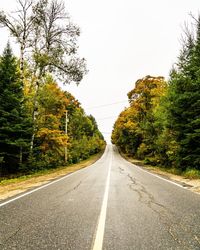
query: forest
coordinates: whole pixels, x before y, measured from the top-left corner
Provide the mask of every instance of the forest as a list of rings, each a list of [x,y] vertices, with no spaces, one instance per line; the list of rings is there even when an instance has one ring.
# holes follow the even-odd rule
[[[78,26],[72,23],[68,14],[66,14],[63,2],[41,0],[36,2],[27,0],[23,1],[18,1],[18,10],[15,14],[10,15],[1,10],[0,15],[0,27],[8,30],[16,42],[20,51],[20,58],[14,56],[9,41],[0,58],[0,176],[7,176],[11,174],[28,173],[44,169],[67,165],[79,162],[84,159],[105,149],[105,142],[103,137],[99,130],[94,117],[86,114],[78,100],[68,92],[63,90],[59,87],[61,83],[66,84],[79,84],[82,79],[87,72],[85,59],[78,56],[77,47],[78,49],[77,40],[80,34],[80,30]]]
[[[148,75],[143,78],[136,81],[134,88],[128,94],[130,106],[121,112],[114,125],[112,136],[112,142],[124,153],[131,157],[142,160],[147,164],[158,166],[168,169],[174,170],[178,173],[190,172],[193,175],[200,177],[200,84],[200,16],[196,20],[193,16],[192,23],[195,23],[195,29],[190,29],[186,27],[181,50],[177,62],[173,65],[168,81],[161,76],[157,77]]]

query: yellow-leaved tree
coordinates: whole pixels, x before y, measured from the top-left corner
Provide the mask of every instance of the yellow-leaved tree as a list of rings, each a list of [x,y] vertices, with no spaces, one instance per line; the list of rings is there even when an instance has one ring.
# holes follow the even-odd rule
[[[126,108],[119,116],[115,123],[112,135],[112,142],[118,146],[122,151],[128,154],[133,155],[139,158],[143,159],[146,155],[150,156],[154,156],[154,142],[156,135],[156,130],[154,125],[155,119],[155,112],[159,104],[160,100],[166,93],[167,88],[167,84],[163,77],[146,76],[144,78],[137,80],[135,84],[135,88],[128,93],[130,107]]]

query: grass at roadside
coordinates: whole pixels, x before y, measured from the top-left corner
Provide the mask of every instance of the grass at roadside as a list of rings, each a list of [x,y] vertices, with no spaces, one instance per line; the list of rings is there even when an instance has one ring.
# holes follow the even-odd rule
[[[94,163],[102,156],[103,152],[97,154],[90,157],[90,158],[79,163],[68,166],[63,167],[59,167],[55,169],[43,170],[36,173],[31,174],[22,176],[17,178],[9,179],[2,180],[0,183],[0,200],[8,198],[12,196],[20,193],[30,188],[39,186],[59,177],[63,176],[76,171],[80,169],[84,168]]]
[[[73,172],[80,169],[88,166],[92,164],[100,158],[102,154],[102,152],[97,154],[96,154],[87,159],[82,161],[78,163],[67,166],[63,166],[52,169],[47,169],[41,170],[37,172],[31,174],[25,175],[15,178],[4,179],[0,181],[0,185],[5,185],[14,183],[18,183],[23,181],[28,180],[32,178],[35,178],[48,175],[62,175],[64,174]]]
[[[144,167],[147,169],[152,170],[156,172],[164,173],[168,173],[170,174],[182,176],[183,178],[194,179],[200,179],[200,171],[195,169],[187,169],[184,171],[178,170],[180,169],[172,168],[166,168],[159,166],[154,166],[147,164],[146,164],[141,160],[134,159],[126,155],[121,153],[122,156],[130,162],[139,166]]]
[[[124,158],[131,163],[144,168],[148,171],[154,173],[154,174],[162,176],[162,177],[178,183],[190,190],[191,191],[200,194],[200,171],[196,170],[189,169],[184,172],[179,171],[176,169],[168,169],[157,166],[152,166],[144,164],[144,162],[140,160],[134,159],[125,155],[121,153],[122,157]]]
[[[200,179],[200,171],[195,169],[187,169],[182,175],[187,178],[192,179]]]

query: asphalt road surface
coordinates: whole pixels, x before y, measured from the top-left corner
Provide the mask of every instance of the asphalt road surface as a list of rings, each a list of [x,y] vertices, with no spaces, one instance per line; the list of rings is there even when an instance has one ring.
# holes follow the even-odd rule
[[[21,249],[26,250],[49,249],[66,250],[70,249],[79,250],[99,250],[104,249],[123,250],[134,249],[138,250],[177,249],[183,250],[187,249],[200,249],[200,195],[191,192],[180,185],[161,178],[129,163],[120,156],[115,147],[108,146],[102,158],[91,166],[46,185],[0,203],[0,249]]]

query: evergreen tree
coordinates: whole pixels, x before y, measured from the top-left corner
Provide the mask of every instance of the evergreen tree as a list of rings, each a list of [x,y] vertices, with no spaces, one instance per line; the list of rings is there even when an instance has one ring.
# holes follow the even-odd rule
[[[19,71],[19,67],[16,59],[13,55],[9,43],[8,43],[6,47],[0,60],[0,154],[1,164],[3,172],[15,172],[18,168],[23,159],[22,157],[23,153],[23,149],[26,145],[26,141],[23,137],[25,128],[24,127],[26,123],[23,121],[23,117],[22,113],[23,109],[23,86]]]
[[[179,145],[178,153],[177,166],[182,169],[191,168],[195,168],[200,169],[200,19],[198,19],[196,32],[193,42],[188,40],[188,44],[191,46],[184,46],[188,49],[184,52],[187,57],[180,57],[178,64],[178,69],[171,74],[169,94],[168,96],[170,105],[169,104],[168,125],[175,133],[176,139]],[[187,60],[187,63],[183,63]]]

